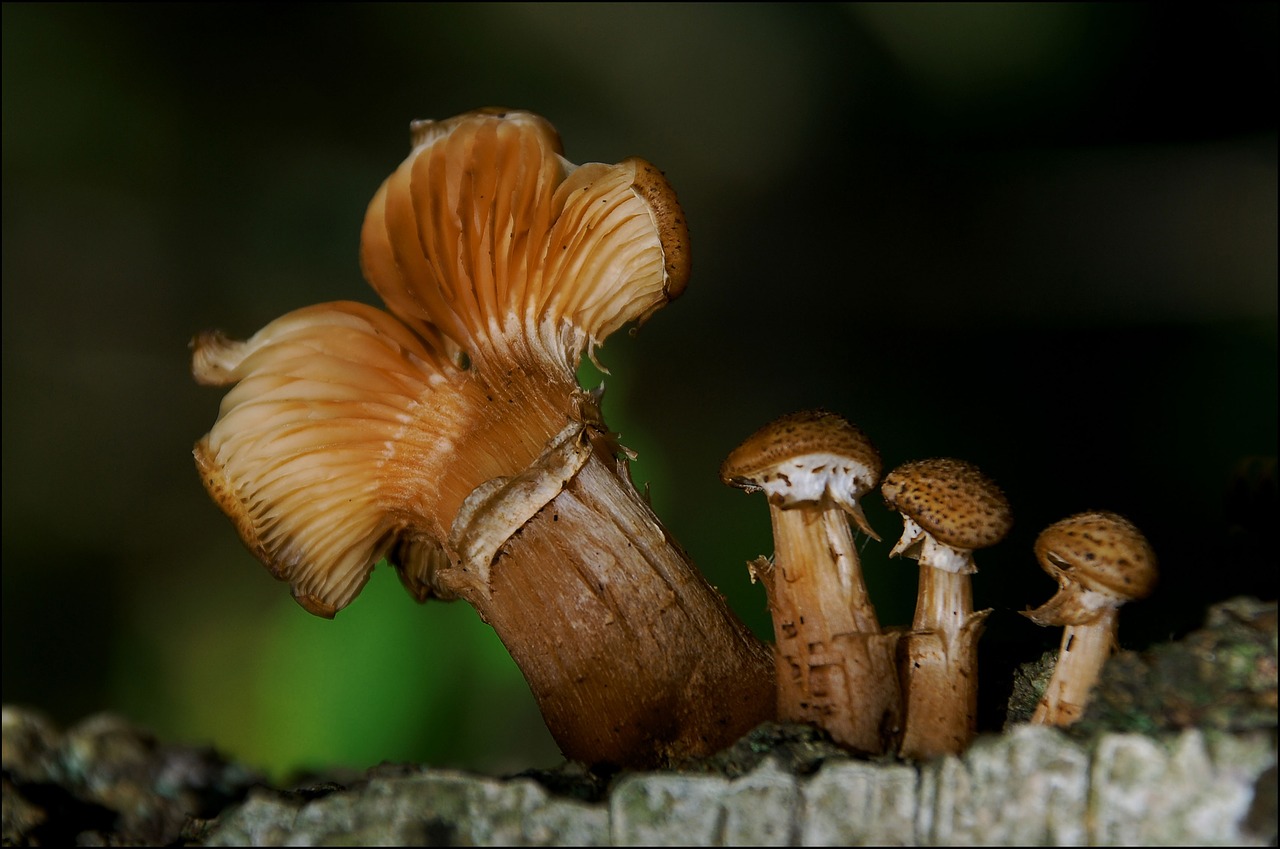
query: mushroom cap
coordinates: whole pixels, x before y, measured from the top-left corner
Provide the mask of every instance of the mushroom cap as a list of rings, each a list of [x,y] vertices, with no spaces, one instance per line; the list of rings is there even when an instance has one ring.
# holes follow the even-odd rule
[[[1133,523],[1121,515],[1106,511],[1092,511],[1077,514],[1050,525],[1037,538],[1034,549],[1042,568],[1064,588],[1073,583],[1087,591],[1100,594],[1119,601],[1135,600],[1149,596],[1157,582],[1156,557],[1148,541]]]
[[[878,451],[863,431],[839,415],[821,410],[807,410],[783,416],[758,430],[731,452],[722,465],[720,475],[724,483],[752,492],[764,490],[771,504],[784,509],[829,498],[852,516],[864,532],[879,540],[867,522],[857,499],[877,485],[882,471],[882,462]]]
[[[972,550],[991,546],[1003,539],[1012,526],[1012,513],[1008,500],[998,486],[971,463],[951,458],[935,458],[901,464],[886,477],[881,487],[882,496],[889,507],[914,521],[938,541],[955,549]]]
[[[559,136],[546,120],[529,112],[484,108],[442,121],[414,122],[411,153],[373,196],[361,234],[361,269],[391,312],[347,302],[306,307],[281,317],[244,342],[207,332],[193,342],[193,375],[203,385],[235,385],[224,398],[217,421],[193,452],[207,490],[233,521],[245,543],[276,577],[288,581],[298,602],[317,615],[332,616],[357,595],[377,560],[387,555],[417,599],[452,594],[438,579],[450,562],[450,528],[468,493],[492,479],[514,477],[520,493],[546,494],[558,478],[537,479],[521,490],[519,476],[557,434],[603,425],[574,377],[579,360],[627,322],[642,321],[684,290],[689,272],[687,231],[675,194],[659,170],[641,159],[576,165],[563,158]],[[521,499],[511,522],[533,509],[532,496]]]
[[[383,184],[368,207],[361,238],[361,266],[368,281],[399,319],[473,361],[508,361],[512,351],[530,350],[575,370],[584,351],[590,356],[608,335],[630,321],[642,322],[685,289],[690,269],[687,226],[673,189],[655,166],[634,156],[616,164],[590,163],[578,166],[563,157],[559,135],[545,118],[523,111],[487,107],[440,121],[414,121],[411,154]]]
[[[245,544],[277,578],[290,582],[295,599],[311,613],[330,618],[360,592],[374,565],[396,545],[396,563],[420,580],[419,597],[426,598],[431,571],[440,561],[437,548],[424,539],[409,548],[396,538],[407,529],[407,498],[402,494],[407,446],[397,446],[410,411],[451,368],[391,315],[363,304],[340,302],[303,308],[277,319],[246,341],[236,342],[218,334],[201,334],[193,344],[193,373],[199,382],[213,385],[236,384],[224,398],[217,423],[195,446],[194,456],[208,492],[235,524]]]

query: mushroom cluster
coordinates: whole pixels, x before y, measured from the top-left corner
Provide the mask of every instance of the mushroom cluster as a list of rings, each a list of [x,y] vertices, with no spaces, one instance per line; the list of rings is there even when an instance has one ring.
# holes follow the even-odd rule
[[[749,563],[751,578],[763,580],[774,625],[778,719],[820,726],[844,747],[865,754],[891,753],[917,760],[963,752],[977,732],[978,642],[991,609],[974,610],[970,577],[976,570],[973,552],[999,543],[1012,530],[1012,507],[999,486],[971,463],[949,457],[907,462],[892,470],[879,485],[885,504],[903,517],[903,532],[889,554],[917,560],[919,567],[917,607],[910,629],[882,628],[868,595],[849,525],[850,519],[871,539],[880,539],[867,522],[860,500],[878,484],[882,465],[880,455],[864,431],[833,413],[817,410],[788,414],[758,430],[729,454],[720,471],[724,483],[768,497],[775,553]],[[1123,601],[1145,597],[1154,585],[1154,554],[1134,525],[1113,513],[1075,515],[1046,529],[1036,542],[1037,557],[1062,588],[1047,604],[1024,614],[1042,625],[1066,625],[1060,660],[1033,721],[1065,725],[1077,719],[1116,639],[1116,612]]]
[[[1011,510],[1002,491],[972,464],[951,458],[909,462],[893,470],[879,486],[887,505],[903,516],[904,532],[890,554],[919,560],[919,600],[911,630],[883,630],[868,596],[849,526],[850,517],[872,539],[880,540],[867,522],[859,500],[880,482],[881,457],[865,433],[844,419],[826,411],[806,411],[782,417],[753,434],[729,455],[720,472],[725,483],[768,496],[775,548],[773,560],[760,558],[751,565],[752,575],[763,579],[774,624],[779,720],[811,723],[827,730],[835,741],[857,752],[920,758],[963,751],[976,731],[977,641],[990,610],[973,611],[969,575],[975,571],[971,552],[1000,542],[1011,526]]]
[[[643,322],[684,290],[690,269],[687,231],[676,195],[660,171],[643,159],[576,165],[565,159],[556,130],[534,113],[485,108],[443,121],[414,122],[410,155],[374,194],[361,232],[361,270],[388,310],[351,302],[320,304],[290,312],[241,342],[212,331],[193,340],[193,375],[204,385],[230,386],[213,427],[194,447],[195,460],[208,492],[234,523],[244,543],[308,612],[330,618],[353,600],[384,557],[417,601],[464,599],[494,628],[526,677],[550,731],[567,757],[593,766],[648,767],[714,753],[766,719],[813,723],[853,752],[923,758],[963,751],[976,731],[977,643],[990,610],[973,610],[973,551],[999,543],[1011,528],[1011,508],[1001,489],[969,462],[939,458],[902,464],[883,479],[881,455],[861,428],[821,409],[784,416],[751,435],[723,462],[722,481],[768,498],[775,552],[750,564],[751,577],[764,583],[776,635],[773,651],[751,634],[668,534],[630,480],[629,456],[603,421],[600,390],[586,391],[577,383],[576,368],[623,325]],[[1034,721],[1066,725],[1078,717],[1116,639],[1116,610],[1123,601],[1148,595],[1155,582],[1155,554],[1135,526],[1113,513],[1073,515],[1041,533],[1035,554],[1061,588],[1047,604],[1024,614],[1040,624],[1065,626],[1060,660]],[[919,600],[910,629],[882,628],[868,594],[850,522],[875,541],[860,500],[879,484],[885,503],[903,517],[903,533],[890,554],[919,561]]]
[[[235,524],[245,544],[311,613],[330,618],[355,598],[378,560],[387,558],[415,598],[466,599],[495,630],[525,675],[553,736],[567,757],[591,764],[646,766],[714,752],[773,714],[770,653],[741,623],[672,539],[630,482],[626,456],[602,420],[599,394],[579,387],[575,369],[619,327],[646,319],[684,290],[689,272],[687,231],[677,198],[661,172],[643,159],[576,165],[563,158],[559,137],[547,120],[527,112],[486,108],[447,120],[413,123],[411,153],[372,198],[361,233],[361,269],[390,312],[346,301],[306,307],[277,319],[244,342],[207,332],[194,341],[193,372],[200,383],[231,386],[215,423],[193,452],[208,491]]]

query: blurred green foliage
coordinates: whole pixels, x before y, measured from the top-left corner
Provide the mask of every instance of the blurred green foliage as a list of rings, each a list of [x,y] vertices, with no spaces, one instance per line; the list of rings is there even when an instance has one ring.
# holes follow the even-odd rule
[[[1137,646],[1198,625],[1206,603],[1243,591],[1275,597],[1276,433],[1276,4],[1185,7],[1154,4],[451,4],[283,6],[3,5],[3,698],[38,705],[66,723],[97,709],[120,709],[174,739],[211,743],[277,773],[321,764],[416,760],[496,771],[553,763],[557,756],[514,664],[466,606],[412,603],[385,566],[334,623],[307,617],[254,561],[200,487],[188,451],[215,419],[219,394],[190,382],[186,340],[205,327],[245,336],[285,311],[329,299],[375,300],[358,275],[357,240],[365,203],[407,151],[407,122],[493,104],[535,109],[557,125],[574,162],[643,155],[667,171],[691,221],[695,269],[690,291],[632,338],[620,333],[602,350],[608,422],[640,456],[634,475],[681,543],[755,630],[769,634],[762,590],[747,583],[743,562],[771,549],[765,504],[718,484],[722,456],[772,416],[821,405],[853,418],[878,441],[887,465],[941,453],[973,459],[1009,491],[1018,523],[1008,542],[978,557],[977,603],[996,607],[983,646],[985,724],[993,728],[1014,667],[1058,641],[1015,614],[1053,591],[1029,552],[1038,529],[1076,510],[1105,507],[1129,514],[1150,536],[1162,561],[1162,589],[1121,622],[1125,643]],[[868,584],[885,623],[911,619],[915,571],[872,541],[864,547]],[[888,543],[898,524],[873,497],[867,514]]]

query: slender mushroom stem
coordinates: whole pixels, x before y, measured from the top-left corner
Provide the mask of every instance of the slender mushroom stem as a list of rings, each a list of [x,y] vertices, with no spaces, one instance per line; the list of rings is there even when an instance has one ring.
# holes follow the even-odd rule
[[[923,565],[920,569],[919,597],[912,631],[902,639],[902,688],[907,719],[900,752],[906,758],[921,759],[963,752],[977,731],[977,645],[991,610],[972,611],[970,577]]]
[[[938,631],[948,634],[948,643],[955,642],[973,613],[971,580],[968,573],[954,572],[937,568],[927,563],[922,563],[919,568],[917,605],[913,621],[913,629]]]
[[[977,644],[991,610],[973,611],[970,574],[941,569],[922,561],[919,571],[918,598],[912,631],[904,637],[905,664],[904,698],[909,718],[901,749],[905,756],[919,759],[963,751],[976,731],[977,697]]]
[[[894,658],[897,634],[883,634],[868,596],[846,514],[835,505],[824,503],[821,507],[770,508],[775,546],[773,578],[766,584],[775,633],[779,720],[814,723],[827,730],[835,741],[862,753],[879,754],[893,746],[900,722],[900,702]]]
[[[1081,717],[1104,664],[1115,650],[1118,628],[1118,607],[1109,607],[1099,612],[1098,618],[1087,624],[1066,626],[1064,630],[1057,665],[1030,721],[1034,724],[1071,725]]]
[[[822,503],[784,509],[775,504],[769,506],[775,545],[775,574],[781,574],[784,583],[777,590],[778,594],[787,596],[806,619],[819,621],[831,633],[859,632],[880,633],[880,627],[876,613],[870,601],[861,571],[860,560],[845,513],[832,503]]]
[[[812,723],[827,730],[835,741],[860,753],[877,754],[893,749],[899,732],[901,711],[895,660],[897,634],[883,634],[866,588],[849,521],[851,516],[873,537],[856,499],[879,479],[880,458],[863,433],[838,416],[814,410],[783,417],[757,432],[730,455],[721,471],[723,481],[750,491],[763,489],[768,496],[775,551],[772,565],[752,565],[752,574],[764,582],[774,625],[778,718],[783,721]]]

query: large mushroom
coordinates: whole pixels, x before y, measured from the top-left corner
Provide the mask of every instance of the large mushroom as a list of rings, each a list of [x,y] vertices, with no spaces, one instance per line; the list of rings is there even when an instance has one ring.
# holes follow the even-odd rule
[[[902,515],[904,530],[890,556],[906,556],[919,561],[918,601],[911,631],[900,647],[905,713],[905,729],[900,751],[903,756],[920,759],[964,751],[976,732],[977,688],[977,643],[991,610],[973,611],[970,575],[976,571],[972,551],[996,544],[1007,534],[1013,521],[1010,506],[1002,491],[973,464],[947,457],[905,463],[887,475],[880,490],[888,506]]]
[[[769,503],[775,551],[772,561],[761,558],[751,565],[752,577],[763,580],[774,625],[778,719],[814,724],[827,730],[835,741],[863,754],[878,754],[892,749],[900,732],[901,708],[895,661],[896,635],[884,635],[868,595],[849,524],[851,517],[863,532],[878,540],[864,515],[859,499],[877,485],[881,472],[881,456],[864,432],[840,416],[822,411],[804,411],[779,418],[750,436],[728,456],[721,469],[722,481],[750,492],[764,491]]]
[[[1141,531],[1125,517],[1105,510],[1075,514],[1046,528],[1035,541],[1035,553],[1042,568],[1058,582],[1060,589],[1045,605],[1022,613],[1041,626],[1064,626],[1059,656],[1052,676],[1031,720],[1032,724],[1069,725],[1077,721],[1083,713],[1104,664],[1117,647],[1118,610],[1125,602],[1147,597],[1156,586],[1156,556]]]
[[[488,109],[412,125],[412,153],[381,187],[368,208],[361,240],[361,268],[392,314],[351,302],[328,303],[291,312],[240,343],[210,332],[195,340],[193,372],[202,384],[232,385],[211,431],[194,448],[209,493],[235,523],[246,545],[312,614],[331,618],[357,595],[377,561],[387,556],[416,599],[463,597],[494,628],[521,668],[564,755],[593,765],[648,766],[714,751],[773,714],[770,657],[672,540],[630,481],[625,454],[604,425],[596,394],[581,390],[575,376],[578,363],[623,324],[643,321],[684,289],[689,269],[686,226],[673,191],[657,168],[641,159],[577,166],[564,159],[558,136],[547,120],[528,112]]]

